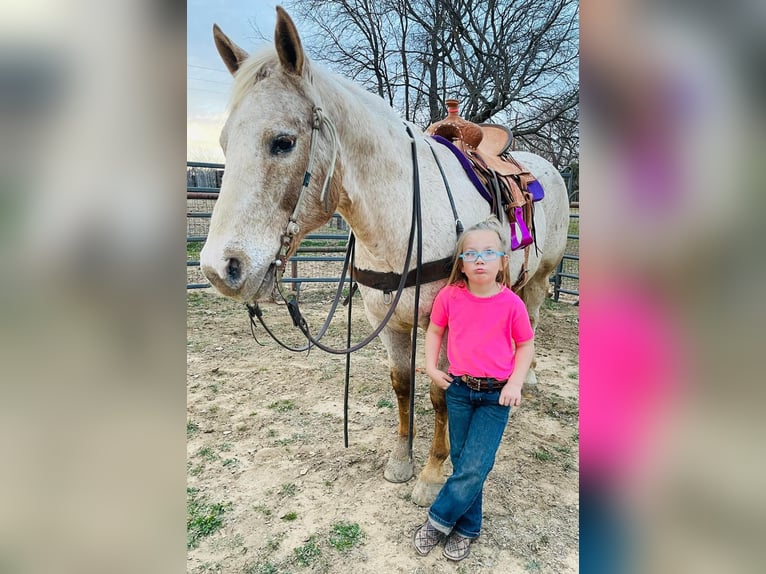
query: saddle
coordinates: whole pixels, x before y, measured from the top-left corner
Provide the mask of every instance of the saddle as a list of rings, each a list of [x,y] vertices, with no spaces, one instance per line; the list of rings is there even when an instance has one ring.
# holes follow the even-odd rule
[[[470,177],[476,186],[477,180],[484,189],[478,189],[489,203],[493,213],[502,221],[504,212],[510,225],[511,250],[525,249],[525,269],[529,247],[534,241],[534,202],[544,197],[542,187],[527,169],[515,160],[509,152],[512,142],[512,133],[504,126],[493,124],[476,124],[461,117],[458,112],[458,100],[448,98],[446,102],[448,113],[446,118],[432,124],[425,131],[437,139],[442,138],[453,145],[468,161],[475,177]]]

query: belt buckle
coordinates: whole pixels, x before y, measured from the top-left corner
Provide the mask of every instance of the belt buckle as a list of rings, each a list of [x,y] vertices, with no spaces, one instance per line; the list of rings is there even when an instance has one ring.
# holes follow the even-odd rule
[[[468,388],[477,392],[481,390],[481,380],[471,376],[465,375],[464,379]]]

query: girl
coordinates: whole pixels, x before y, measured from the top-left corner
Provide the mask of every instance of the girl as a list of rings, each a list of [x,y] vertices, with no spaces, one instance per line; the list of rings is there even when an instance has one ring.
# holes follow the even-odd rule
[[[450,454],[454,470],[430,508],[426,521],[413,532],[413,543],[419,555],[425,555],[446,538],[443,554],[450,560],[459,561],[468,556],[472,540],[479,536],[482,522],[482,493],[485,480],[492,467],[512,406],[520,406],[522,384],[530,367],[534,352],[533,333],[527,311],[520,297],[510,290],[506,233],[498,219],[493,216],[467,230],[458,240],[457,253],[449,281],[435,299],[425,341],[426,370],[433,383],[445,391],[449,423]],[[447,353],[450,374],[439,369],[438,359],[444,333],[448,326]]]

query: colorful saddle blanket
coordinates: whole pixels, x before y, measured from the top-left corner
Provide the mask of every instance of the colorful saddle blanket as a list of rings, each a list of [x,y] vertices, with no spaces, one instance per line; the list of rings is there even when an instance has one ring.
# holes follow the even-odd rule
[[[505,212],[511,227],[511,250],[528,247],[534,240],[534,203],[544,197],[544,191],[541,185],[528,170],[512,158],[508,150],[512,141],[510,132],[504,127],[491,124],[476,124],[463,119],[457,114],[457,100],[447,100],[448,117],[429,126],[426,131],[434,140],[448,148],[457,158],[471,181],[490,206],[492,212],[502,220],[501,213]]]

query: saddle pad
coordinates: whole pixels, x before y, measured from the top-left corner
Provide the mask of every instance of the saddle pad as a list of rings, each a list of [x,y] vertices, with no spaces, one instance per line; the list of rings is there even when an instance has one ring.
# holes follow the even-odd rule
[[[471,181],[482,196],[488,203],[491,207],[493,204],[493,199],[476,175],[470,162],[466,157],[463,152],[448,140],[438,135],[432,135],[431,138],[449,149],[457,158]],[[532,195],[533,201],[540,201],[544,196],[544,189],[537,179],[528,183],[528,192]]]
[[[493,205],[493,201],[490,195],[476,175],[470,162],[465,156],[462,151],[449,141],[441,136],[436,135],[432,135],[431,138],[435,141],[445,146],[456,156],[467,175],[481,195],[488,203],[491,207]]]
[[[544,190],[538,179],[534,179],[536,180],[529,182],[527,187],[532,197],[535,202],[543,199],[544,195]]]

